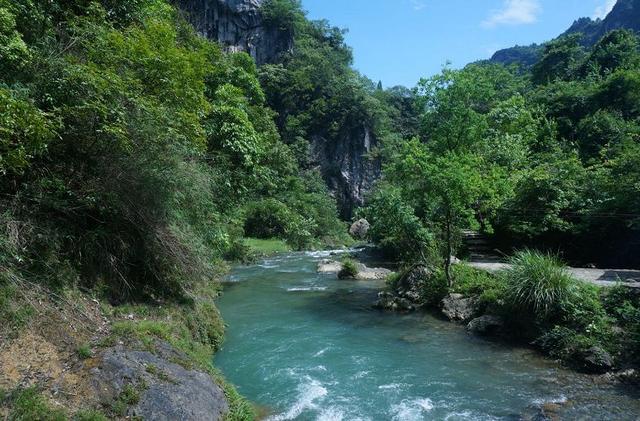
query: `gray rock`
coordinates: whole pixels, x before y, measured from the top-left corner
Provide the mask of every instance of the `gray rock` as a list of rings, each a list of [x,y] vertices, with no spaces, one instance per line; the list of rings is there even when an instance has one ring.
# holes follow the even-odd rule
[[[424,265],[417,265],[402,276],[397,283],[395,289],[398,296],[405,298],[415,303],[420,303],[422,300],[422,292],[425,288],[425,284],[433,274],[433,271]]]
[[[178,0],[177,4],[186,14],[189,21],[202,36],[220,43],[230,52],[244,51],[251,55],[258,65],[274,62],[283,53],[293,49],[293,35],[290,31],[271,25],[264,21],[260,10],[263,0]]]
[[[342,264],[337,261],[326,259],[319,262],[317,268],[317,272],[326,274],[339,273],[342,268]]]
[[[156,354],[144,351],[133,351],[120,346],[108,348],[90,363],[96,366],[91,370],[92,376],[91,382],[101,401],[107,404],[115,401],[128,384],[139,392],[138,402],[132,402],[127,415],[140,417],[151,420],[183,420],[190,421],[209,420],[213,421],[222,420],[229,409],[228,403],[222,390],[207,373],[182,367],[179,362],[188,360],[185,355],[176,351],[164,342],[157,342]]]
[[[473,318],[473,316],[477,313],[478,302],[477,298],[471,297],[469,298],[465,297],[461,294],[450,294],[442,300],[442,313],[452,321],[460,321],[465,322]]]
[[[357,280],[385,280],[389,275],[393,273],[391,270],[383,268],[370,268],[363,264],[359,263],[358,266],[358,273],[355,278]]]
[[[504,325],[504,322],[501,317],[489,315],[485,315],[474,319],[467,325],[467,330],[475,334],[482,335],[488,335],[493,334],[502,329]]]
[[[387,310],[399,312],[411,312],[416,310],[416,306],[405,298],[399,297],[391,293],[387,292],[380,292],[378,295],[378,299],[373,307],[379,309],[383,310]]]
[[[604,373],[611,370],[614,365],[613,357],[605,350],[599,346],[594,346],[589,349],[577,352],[574,359],[581,369],[590,373]]]
[[[351,225],[349,232],[353,238],[361,240],[366,240],[368,232],[370,228],[370,224],[366,219],[362,218]]]

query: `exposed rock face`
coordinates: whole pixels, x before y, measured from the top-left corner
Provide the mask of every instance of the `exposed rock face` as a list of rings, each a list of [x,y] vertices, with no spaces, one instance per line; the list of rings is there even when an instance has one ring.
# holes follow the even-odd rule
[[[335,196],[338,203],[341,216],[347,220],[351,217],[354,209],[364,204],[365,194],[372,189],[374,182],[381,176],[381,164],[379,159],[371,159],[367,156],[378,143],[378,141],[369,128],[363,125],[352,129],[349,133],[343,134],[338,141],[330,141],[320,136],[311,137],[311,153],[313,161],[320,167],[323,176],[329,188]]]
[[[177,4],[187,15],[188,19],[200,34],[209,39],[217,41],[226,47],[228,51],[243,51],[249,53],[254,59],[258,65],[275,61],[280,54],[291,49],[293,45],[293,34],[267,24],[263,21],[260,11],[262,0],[175,0]]]
[[[127,387],[132,388],[139,394],[139,398],[128,411],[128,416],[152,420],[168,421],[175,420],[195,421],[208,420],[213,421],[222,420],[229,409],[227,401],[223,391],[211,378],[208,374],[200,371],[188,370],[175,362],[185,361],[186,357],[165,344],[159,341],[155,346],[160,356],[144,351],[133,351],[120,346],[107,349],[90,364],[95,365],[91,370],[93,385],[102,402],[114,402]]]
[[[477,312],[477,299],[472,297],[468,299],[461,294],[450,294],[442,300],[442,310],[443,314],[453,321],[460,321],[464,322],[470,320]]]
[[[366,239],[370,226],[369,222],[363,218],[353,223],[350,228],[349,232],[351,236],[357,239],[362,240]]]

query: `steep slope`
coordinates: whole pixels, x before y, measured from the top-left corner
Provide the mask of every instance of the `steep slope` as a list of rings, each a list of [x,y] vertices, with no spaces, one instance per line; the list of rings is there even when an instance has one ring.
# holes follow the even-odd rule
[[[187,18],[201,35],[224,45],[228,51],[246,51],[253,57],[258,65],[275,64],[283,66],[278,72],[283,74],[295,72],[306,75],[314,87],[306,86],[303,92],[288,89],[294,81],[278,82],[273,90],[266,89],[267,97],[272,108],[279,114],[278,123],[284,141],[293,144],[301,133],[289,136],[285,127],[287,119],[298,119],[301,112],[313,118],[302,118],[307,126],[302,135],[309,143],[309,166],[319,169],[332,194],[337,199],[341,217],[348,219],[352,217],[353,210],[364,203],[364,197],[380,174],[380,162],[365,157],[380,142],[369,121],[357,110],[365,108],[367,93],[356,90],[354,103],[344,107],[341,115],[329,115],[327,110],[320,112],[327,103],[336,104],[336,98],[345,93],[330,87],[349,67],[348,59],[334,67],[325,63],[306,63],[293,70],[296,52],[294,45],[297,38],[304,36],[299,33],[294,37],[294,23],[289,26],[266,19],[263,6],[268,3],[263,0],[173,0],[185,12]],[[304,44],[314,37],[318,50],[328,48],[321,56],[335,55],[340,56],[349,49],[343,43],[339,30],[321,25],[315,26],[304,17],[304,13],[295,2],[290,2],[291,12],[304,22],[299,32],[307,32],[305,41],[297,40]],[[327,80],[313,74],[314,67],[328,76]],[[344,86],[346,92],[351,92],[351,86]],[[277,100],[279,96],[289,97],[281,101]]]
[[[567,31],[560,35],[560,37],[572,34],[579,33],[583,34],[582,44],[586,47],[592,47],[603,35],[612,30],[619,29],[630,29],[640,34],[640,0],[618,0],[611,12],[603,19],[594,20],[590,18],[581,18],[575,21]],[[518,46],[497,51],[489,61],[505,64],[519,63],[528,66],[533,65],[539,58],[544,45],[535,44],[527,46]]]

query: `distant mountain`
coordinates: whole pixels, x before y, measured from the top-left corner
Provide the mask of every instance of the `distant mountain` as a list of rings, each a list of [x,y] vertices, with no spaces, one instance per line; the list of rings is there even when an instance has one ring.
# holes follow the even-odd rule
[[[575,21],[567,31],[560,35],[560,37],[576,33],[582,33],[583,37],[582,42],[585,47],[593,46],[603,35],[612,30],[624,28],[633,30],[640,34],[640,0],[618,0],[611,12],[603,19],[594,20],[590,18],[581,18]],[[517,46],[497,51],[489,61],[504,64],[518,63],[528,66],[533,65],[539,58],[544,48],[544,44],[534,44],[527,46]]]

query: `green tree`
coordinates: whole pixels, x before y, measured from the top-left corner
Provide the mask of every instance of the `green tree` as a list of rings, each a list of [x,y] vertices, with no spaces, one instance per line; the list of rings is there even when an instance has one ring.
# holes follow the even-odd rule
[[[573,75],[581,63],[584,55],[584,51],[580,44],[581,34],[574,34],[565,36],[545,44],[542,58],[532,67],[532,79],[535,84],[544,84],[559,80],[567,80]]]

